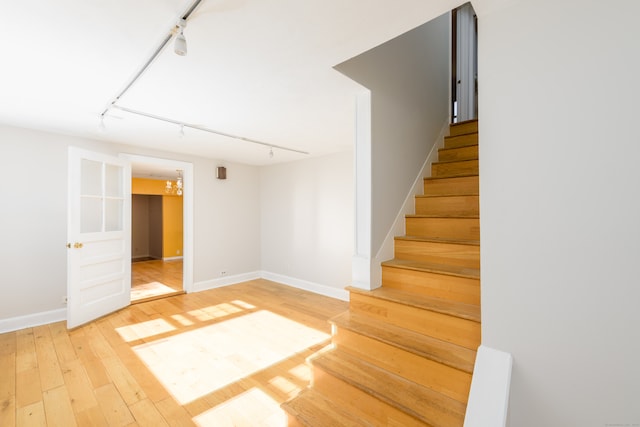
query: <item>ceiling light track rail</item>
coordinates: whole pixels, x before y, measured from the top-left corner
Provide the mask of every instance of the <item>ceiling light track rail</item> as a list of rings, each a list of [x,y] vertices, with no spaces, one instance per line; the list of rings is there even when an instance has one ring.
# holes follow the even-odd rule
[[[111,107],[128,113],[145,117],[177,125],[183,128],[189,128],[218,135],[268,147],[272,150],[274,148],[286,151],[307,155],[311,154],[304,151],[286,147],[264,142],[219,131],[195,124],[191,124],[145,112],[144,111],[136,110],[114,104]]]
[[[116,104],[146,71],[164,49],[175,34],[178,24],[177,26],[172,27],[166,36],[160,43],[148,59],[124,87],[107,105],[100,115],[102,119],[114,105],[115,107]],[[203,0],[194,0],[183,15],[182,14],[181,20],[187,20]]]

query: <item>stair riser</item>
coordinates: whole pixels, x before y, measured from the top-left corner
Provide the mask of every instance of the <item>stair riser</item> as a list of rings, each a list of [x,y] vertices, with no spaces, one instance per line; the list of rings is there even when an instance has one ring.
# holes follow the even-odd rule
[[[471,374],[456,369],[404,350],[347,330],[337,329],[333,339],[338,348],[374,365],[463,403],[467,402],[471,380]]]
[[[423,295],[464,303],[478,305],[480,304],[480,280],[413,270],[383,266],[382,271],[382,283],[384,287],[392,288]]]
[[[353,312],[398,326],[471,349],[476,350],[480,343],[480,324],[473,321],[426,310],[356,293],[351,293],[350,308]]]
[[[479,196],[446,196],[444,197],[416,197],[415,201],[416,209],[416,214],[421,215],[433,215],[456,216],[479,216]]]
[[[335,399],[337,404],[340,404],[342,408],[357,417],[377,426],[393,426],[424,427],[424,423],[348,383],[334,376],[320,368],[314,366],[312,385],[315,390],[326,396],[340,396],[340,399]]]
[[[454,265],[470,268],[480,268],[480,253],[479,246],[430,242],[397,239],[395,242],[395,258],[405,260]]]
[[[444,142],[444,146],[443,148],[447,149],[465,147],[469,146],[478,145],[478,133],[472,133],[468,134],[456,136],[445,137]]]
[[[472,145],[458,148],[450,149],[443,149],[439,150],[438,161],[458,161],[467,160],[478,159],[478,145]]]
[[[469,176],[467,177],[461,177],[441,179],[433,180],[425,179],[424,184],[424,195],[429,196],[454,195],[479,195],[479,180],[478,176]]]
[[[432,177],[451,177],[469,175],[474,175],[479,173],[478,160],[470,160],[466,161],[441,163],[432,163]]]
[[[406,234],[412,236],[469,240],[480,240],[480,230],[479,219],[475,218],[430,218],[410,217],[406,219]]]
[[[464,122],[450,125],[450,135],[452,136],[471,133],[478,132],[478,120]]]

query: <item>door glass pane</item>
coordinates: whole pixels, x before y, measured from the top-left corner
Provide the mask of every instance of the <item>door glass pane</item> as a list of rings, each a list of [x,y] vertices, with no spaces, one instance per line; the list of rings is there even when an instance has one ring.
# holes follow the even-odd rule
[[[119,166],[106,164],[106,197],[123,197],[123,168]]]
[[[102,231],[102,199],[98,197],[81,197],[80,232],[85,233],[98,232]]]
[[[89,195],[100,196],[102,193],[102,164],[103,163],[86,159],[81,159],[81,195]]]
[[[123,228],[123,223],[122,219],[123,215],[123,199],[107,199],[105,209],[105,231],[121,231]]]

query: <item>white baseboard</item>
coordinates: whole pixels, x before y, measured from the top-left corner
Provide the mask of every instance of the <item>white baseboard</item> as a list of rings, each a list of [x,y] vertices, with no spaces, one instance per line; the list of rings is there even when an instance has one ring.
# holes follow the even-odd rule
[[[208,280],[194,283],[189,292],[198,292],[218,288],[235,284],[243,282],[257,279],[262,278],[261,273],[262,272],[257,271],[230,276],[226,276],[215,279]]]
[[[307,281],[278,274],[264,271],[262,271],[262,278],[268,280],[280,283],[300,289],[312,292],[318,294],[345,301],[349,301],[349,292],[344,289],[332,287]]]
[[[182,260],[183,258],[183,256],[177,256],[175,257],[165,257],[161,259],[164,261],[169,261],[178,260]]]
[[[10,332],[18,330],[66,320],[66,316],[67,312],[66,308],[54,310],[27,315],[3,319],[0,319],[0,333]]]
[[[348,291],[295,278],[265,271],[255,271],[252,272],[218,278],[194,283],[189,292],[198,292],[231,285],[261,278],[333,298],[339,299],[345,301],[349,301],[349,295]],[[10,332],[30,327],[38,326],[50,323],[66,320],[67,309],[63,308],[44,312],[4,319],[0,319],[0,333]]]

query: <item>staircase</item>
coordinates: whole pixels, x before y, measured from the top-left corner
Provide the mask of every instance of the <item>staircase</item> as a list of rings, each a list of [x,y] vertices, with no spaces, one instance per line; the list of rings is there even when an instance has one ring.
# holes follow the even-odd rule
[[[395,258],[382,264],[382,287],[371,291],[350,287],[350,310],[331,320],[333,327],[332,345],[308,358],[313,370],[312,385],[282,407],[288,412],[289,426],[462,426],[469,392],[477,347],[480,343],[480,269],[478,178],[478,141],[477,120],[452,125],[443,149],[438,150],[439,161],[432,164],[432,177],[424,179],[424,195],[416,197],[416,214],[406,216],[406,235],[395,238]]]

